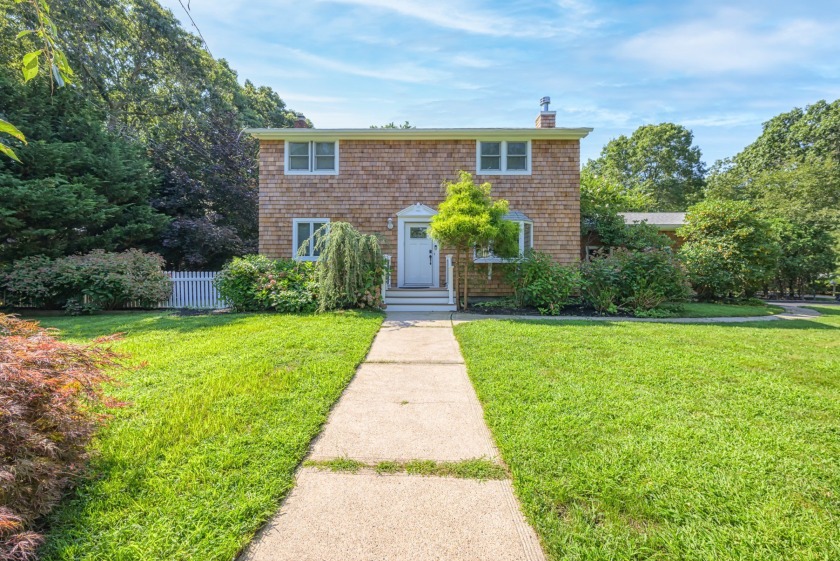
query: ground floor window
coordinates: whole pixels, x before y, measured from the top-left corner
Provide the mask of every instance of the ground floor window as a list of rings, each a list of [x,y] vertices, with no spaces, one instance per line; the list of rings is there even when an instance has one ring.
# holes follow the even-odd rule
[[[533,249],[533,223],[527,216],[517,211],[513,211],[504,218],[516,222],[519,226],[519,257],[524,256],[529,251]],[[496,256],[493,252],[492,244],[490,246],[482,248],[475,248],[474,259],[474,263],[502,263],[515,261],[518,257],[511,258],[507,258]]]
[[[321,253],[317,250],[316,244],[318,237],[316,233],[322,227],[331,221],[326,218],[297,218],[293,220],[293,258],[303,260],[316,261]]]

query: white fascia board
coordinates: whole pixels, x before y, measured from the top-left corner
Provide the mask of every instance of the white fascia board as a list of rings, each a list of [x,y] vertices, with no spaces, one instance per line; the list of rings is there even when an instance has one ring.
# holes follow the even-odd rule
[[[321,139],[362,140],[488,140],[492,139],[515,140],[549,139],[566,140],[578,140],[587,136],[594,129],[588,128],[489,128],[473,129],[469,128],[433,129],[325,129],[303,128],[248,128],[243,131],[260,140],[286,140],[300,138],[315,140]]]

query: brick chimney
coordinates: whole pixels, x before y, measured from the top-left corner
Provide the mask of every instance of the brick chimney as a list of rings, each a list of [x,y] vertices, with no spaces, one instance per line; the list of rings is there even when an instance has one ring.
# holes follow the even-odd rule
[[[536,128],[555,128],[556,111],[549,111],[550,97],[546,96],[540,99],[541,111],[535,121]]]
[[[301,113],[296,113],[296,119],[294,123],[294,128],[308,128],[308,125],[305,116]]]

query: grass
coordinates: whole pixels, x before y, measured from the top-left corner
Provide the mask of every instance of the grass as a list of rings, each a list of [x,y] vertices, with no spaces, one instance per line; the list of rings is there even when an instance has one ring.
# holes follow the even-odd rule
[[[132,356],[131,362],[148,361],[146,368],[128,373],[111,393],[132,404],[118,412],[95,441],[96,454],[90,476],[62,503],[49,521],[48,540],[43,550],[43,560],[232,559],[264,521],[270,517],[293,484],[293,474],[335,402],[366,353],[383,316],[375,313],[351,313],[312,315],[234,315],[178,317],[152,313],[123,313],[80,318],[46,318],[41,323],[59,328],[65,338],[80,341],[119,331],[128,333],[118,347]]]
[[[306,467],[314,467],[320,469],[327,469],[334,472],[344,472],[357,473],[360,469],[370,467],[363,462],[348,458],[335,458],[335,459],[319,461],[320,460],[306,460],[303,465]]]
[[[440,462],[432,460],[413,460],[405,462],[389,461],[384,461],[374,464],[370,464],[347,458],[337,458],[328,460],[308,460],[304,462],[305,466],[337,472],[346,472],[355,473],[362,469],[371,469],[380,474],[387,474],[406,473],[410,475],[445,477],[468,479],[489,480],[504,479],[508,477],[504,467],[490,460],[483,458],[472,459],[455,462]]]
[[[783,312],[784,308],[779,306],[762,304],[732,304],[689,302],[681,302],[679,303],[666,303],[651,311],[651,317],[666,318],[705,318],[728,317],[754,317],[772,315]],[[512,310],[516,308],[512,296],[473,304],[473,308],[488,310]],[[564,314],[575,315],[575,310],[567,308]]]
[[[430,460],[416,460],[404,463],[404,468],[407,473],[414,475],[449,477],[484,480],[497,479],[504,479],[508,476],[503,466],[486,459],[471,459],[458,462],[437,462]]]
[[[693,302],[679,304],[678,309],[674,310],[672,317],[691,318],[741,317],[752,317],[772,315],[780,313],[784,311],[782,307],[770,305],[741,305]]]
[[[617,322],[551,322],[479,321],[455,327],[471,377],[526,514],[540,534],[550,559],[597,560],[634,559],[681,560],[840,560],[840,311],[811,320],[695,325]]]

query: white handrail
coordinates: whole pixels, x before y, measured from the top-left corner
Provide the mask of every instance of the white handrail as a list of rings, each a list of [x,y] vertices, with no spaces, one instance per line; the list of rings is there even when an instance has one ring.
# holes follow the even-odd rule
[[[446,255],[446,284],[448,291],[448,304],[455,304],[454,284],[453,280],[454,276],[453,257],[452,255]]]

